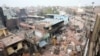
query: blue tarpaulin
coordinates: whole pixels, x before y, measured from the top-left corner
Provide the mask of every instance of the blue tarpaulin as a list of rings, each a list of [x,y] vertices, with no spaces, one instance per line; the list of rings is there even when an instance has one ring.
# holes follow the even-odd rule
[[[48,43],[44,40],[40,42],[39,43],[39,47],[43,47],[47,45]]]

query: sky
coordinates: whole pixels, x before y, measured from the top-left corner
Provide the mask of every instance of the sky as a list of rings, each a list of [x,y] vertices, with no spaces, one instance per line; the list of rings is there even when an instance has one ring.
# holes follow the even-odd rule
[[[4,6],[4,5],[12,7],[21,7],[34,6],[78,6],[91,5],[92,2],[95,2],[94,6],[95,5],[100,5],[100,0],[0,0],[0,6]]]

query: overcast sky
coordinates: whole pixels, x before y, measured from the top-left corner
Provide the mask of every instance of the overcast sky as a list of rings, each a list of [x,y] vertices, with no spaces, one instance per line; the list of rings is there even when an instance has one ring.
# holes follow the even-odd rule
[[[5,5],[13,7],[20,7],[33,6],[78,6],[91,5],[91,2],[95,2],[95,5],[100,5],[100,0],[0,0],[0,6]]]

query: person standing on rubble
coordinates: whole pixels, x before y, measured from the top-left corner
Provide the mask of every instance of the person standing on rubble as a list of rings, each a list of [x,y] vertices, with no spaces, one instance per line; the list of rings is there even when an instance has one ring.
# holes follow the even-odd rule
[[[57,44],[57,40],[56,36],[53,36],[52,40],[51,40],[53,45],[55,46]]]

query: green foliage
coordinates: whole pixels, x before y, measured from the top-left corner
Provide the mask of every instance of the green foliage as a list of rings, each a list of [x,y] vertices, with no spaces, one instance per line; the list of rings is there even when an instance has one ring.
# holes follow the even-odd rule
[[[46,7],[48,8],[43,9],[43,13],[46,14],[59,14],[59,13],[56,8]]]
[[[59,14],[59,10],[58,12],[57,8],[53,7],[46,7],[44,8],[38,12],[38,15],[43,16],[46,14]]]
[[[50,14],[59,14],[59,10],[58,12],[57,9],[54,7],[45,7],[45,9],[44,7],[40,13],[41,15]]]

